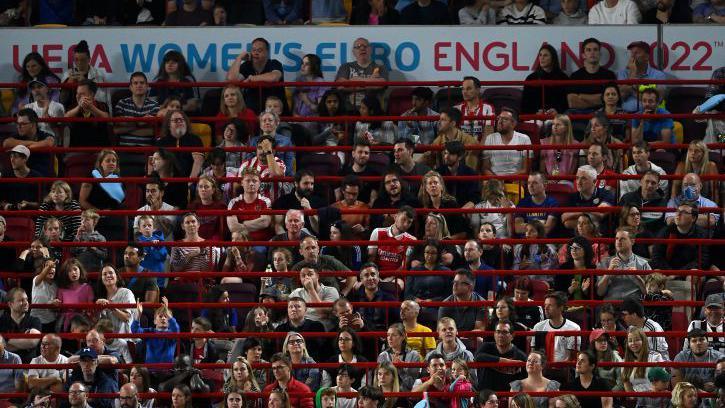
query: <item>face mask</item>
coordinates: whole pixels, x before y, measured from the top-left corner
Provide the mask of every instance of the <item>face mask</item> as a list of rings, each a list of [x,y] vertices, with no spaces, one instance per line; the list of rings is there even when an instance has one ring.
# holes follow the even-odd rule
[[[684,198],[689,201],[694,201],[698,199],[698,195],[694,186],[688,186],[684,188],[683,193]]]

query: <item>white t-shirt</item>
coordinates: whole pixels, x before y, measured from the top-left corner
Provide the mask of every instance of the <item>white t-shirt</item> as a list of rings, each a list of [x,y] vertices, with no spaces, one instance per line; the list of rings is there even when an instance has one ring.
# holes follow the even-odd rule
[[[570,354],[570,350],[581,350],[581,339],[577,336],[571,336],[567,337],[563,336],[555,336],[554,353],[554,362],[569,360]],[[559,327],[553,327],[549,318],[538,323],[534,326],[533,331],[543,331],[547,332],[554,331],[580,331],[581,329],[578,324],[565,318],[563,324]],[[531,345],[533,349],[535,346],[535,338],[532,338]]]
[[[483,157],[491,161],[491,170],[497,175],[512,175],[517,173],[521,168],[525,158],[533,158],[533,151],[529,150],[484,150]],[[514,131],[512,139],[509,143],[504,143],[501,134],[497,132],[488,135],[484,141],[484,145],[493,146],[516,145],[531,145],[531,140],[527,135]]]
[[[37,378],[50,378],[54,377],[61,378],[64,384],[67,378],[66,376],[67,370],[60,370],[52,368],[42,369],[44,368],[33,368],[28,370],[28,378],[34,377]],[[48,361],[41,355],[34,358],[30,361],[30,364],[63,364],[67,363],[68,359],[65,355],[59,354],[58,358],[54,361]]]
[[[35,282],[38,277],[36,276],[33,280],[33,284],[31,296],[31,304],[38,304],[48,303],[57,298],[57,285],[53,282],[49,283],[45,281],[39,282],[41,283],[35,286]],[[32,308],[30,311],[30,315],[39,319],[42,324],[47,324],[57,320],[57,313],[54,309],[36,308]]]
[[[64,106],[60,103],[51,100],[48,109],[47,116],[44,116],[43,108],[39,107],[37,102],[28,103],[23,107],[32,109],[38,116],[40,118],[46,117],[55,118],[62,118],[65,114],[65,110]],[[49,122],[38,122],[39,129],[57,138],[59,137],[56,135]]]
[[[593,25],[595,24],[600,25],[610,24],[614,25],[631,24],[639,24],[642,19],[641,13],[635,2],[628,0],[619,0],[615,6],[610,8],[606,7],[606,2],[603,0],[590,9],[588,17],[588,24]]]

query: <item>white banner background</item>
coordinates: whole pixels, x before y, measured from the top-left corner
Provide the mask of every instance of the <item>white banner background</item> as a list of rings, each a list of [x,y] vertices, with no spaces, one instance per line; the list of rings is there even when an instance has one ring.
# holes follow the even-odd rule
[[[284,64],[286,80],[295,80],[303,54],[314,53],[321,57],[326,78],[332,79],[341,63],[353,60],[351,45],[356,37],[367,37],[374,45],[374,59],[386,62],[392,71],[391,79],[426,80],[457,80],[466,75],[474,75],[483,80],[522,80],[530,72],[540,46],[545,42],[552,44],[560,53],[563,68],[570,74],[579,67],[578,52],[580,42],[589,37],[599,38],[606,45],[601,59],[604,65],[615,71],[624,68],[627,58],[626,44],[640,39],[654,45],[657,40],[657,26],[503,27],[338,27],[178,28],[83,28],[61,29],[1,29],[0,54],[6,56],[0,63],[0,81],[16,81],[23,58],[28,52],[36,50],[44,56],[54,70],[59,73],[69,68],[72,61],[72,46],[82,39],[87,40],[91,48],[93,64],[106,72],[107,81],[126,82],[131,72],[142,71],[154,78],[158,70],[158,62],[167,50],[176,49],[182,52],[190,63],[197,80],[222,80],[227,69],[239,52],[250,47],[250,40],[264,36],[271,44],[271,56]],[[665,62],[666,72],[677,78],[709,78],[712,70],[725,64],[725,51],[723,46],[725,27],[713,26],[664,26]]]

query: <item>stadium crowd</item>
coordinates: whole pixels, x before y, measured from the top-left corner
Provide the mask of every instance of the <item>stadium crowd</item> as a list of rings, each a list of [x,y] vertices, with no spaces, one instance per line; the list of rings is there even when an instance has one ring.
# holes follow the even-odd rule
[[[688,240],[725,237],[722,203],[722,154],[706,146],[722,137],[723,119],[707,119],[708,127],[686,128],[666,116],[670,90],[662,86],[617,85],[616,80],[665,78],[649,64],[649,45],[633,41],[627,68],[616,74],[599,65],[601,43],[593,37],[582,42],[583,67],[569,76],[559,67],[557,50],[547,44],[539,50],[537,69],[527,79],[599,79],[601,85],[524,87],[515,101],[500,101],[474,77],[463,77],[459,94],[439,99],[429,87],[410,88],[399,122],[375,120],[391,110],[385,66],[371,62],[371,43],[361,37],[351,46],[355,60],[338,67],[336,81],[370,81],[367,87],[284,88],[281,62],[269,58],[269,43],[260,37],[231,64],[226,80],[280,83],[260,90],[231,85],[201,93],[195,86],[172,86],[196,81],[183,55],[170,50],[153,80],[171,83],[151,90],[145,73],[132,73],[127,91],[102,88],[103,74],[90,65],[89,45],[83,40],[74,49],[74,67],[59,78],[37,52],[26,55],[14,101],[6,110],[14,115],[16,129],[3,128],[4,179],[54,177],[52,184],[5,180],[0,185],[0,242],[18,242],[23,247],[0,246],[0,263],[16,277],[3,279],[5,310],[0,319],[2,333],[43,334],[39,337],[0,339],[0,363],[71,364],[73,368],[0,368],[0,392],[29,391],[28,401],[5,399],[2,406],[139,407],[414,407],[494,407],[510,390],[509,407],[722,407],[725,402],[725,334],[723,328],[723,276],[686,271],[719,271],[724,265],[717,246],[701,245]],[[533,391],[672,391],[671,397],[531,396]],[[297,2],[264,2],[269,24],[294,23],[302,19]],[[694,112],[723,111],[723,85],[712,84]],[[432,2],[417,1],[402,9],[398,21],[434,24],[424,10]],[[308,82],[322,81],[319,56],[306,54],[299,77]],[[254,308],[220,307],[177,309],[174,302],[258,302]],[[256,333],[260,336],[172,338],[135,333]],[[144,275],[163,272],[219,271],[231,276],[197,279]],[[535,11],[541,23],[578,5],[563,1]],[[348,115],[359,115],[357,122],[294,122],[294,117]],[[166,25],[188,21],[193,0],[166,16]],[[55,154],[42,149],[54,146],[97,147],[100,152]],[[316,152],[280,148],[294,146],[351,146],[351,150]],[[149,118],[115,123],[96,121],[52,122],[58,118]],[[81,21],[112,23],[119,17],[105,9]],[[150,1],[137,13],[136,22],[157,22]],[[99,216],[100,210],[139,209],[136,217]],[[688,149],[667,151],[649,144],[682,142],[683,130]],[[653,304],[672,300],[699,300],[702,308]],[[474,392],[476,396],[421,397],[423,392]],[[382,22],[388,15],[368,11],[356,22]],[[460,306],[452,302],[494,300],[495,307]],[[609,116],[626,112],[652,115],[631,121]],[[546,121],[521,121],[518,114],[549,114]],[[113,181],[125,176],[146,176],[143,185]],[[197,368],[194,364],[226,362],[226,370]],[[461,181],[450,176],[490,175],[485,181]],[[342,175],[340,183],[317,182],[318,175]],[[591,308],[566,303],[586,299],[604,301]],[[33,219],[11,215],[16,210],[39,210]],[[182,210],[184,215],[144,215],[155,210]],[[620,362],[653,363],[647,367],[599,365]],[[397,307],[353,306],[370,302],[396,302]],[[195,123],[195,116],[216,116],[217,124]],[[672,330],[686,331],[686,340],[657,333]],[[153,152],[115,151],[115,147],[148,147]],[[125,249],[93,244],[126,240]],[[564,245],[540,243],[541,238],[565,238]],[[244,278],[244,272],[264,270],[264,278]],[[669,368],[668,361],[708,364]],[[571,120],[571,113],[591,113],[590,120]],[[520,0],[499,6],[521,12]],[[76,184],[74,176],[91,177],[98,182]],[[144,366],[155,363],[174,363],[171,370]],[[115,368],[117,363],[140,363],[128,371]],[[265,247],[244,245],[244,241],[270,241]],[[88,393],[118,393],[118,397],[89,397]],[[516,244],[495,242],[507,238],[527,238]],[[417,398],[388,396],[410,390]],[[165,180],[176,177],[195,178],[193,183]],[[105,337],[109,333],[128,333],[128,339]],[[155,392],[171,392],[171,398],[153,398]],[[76,211],[58,216],[42,214],[51,211]],[[393,209],[387,214],[364,211],[370,209]],[[198,396],[221,391],[224,398]],[[57,334],[80,333],[78,340]],[[85,302],[99,308],[73,308]],[[300,242],[291,248],[276,241]],[[338,363],[321,369],[313,363]],[[648,238],[668,239],[650,245]]]

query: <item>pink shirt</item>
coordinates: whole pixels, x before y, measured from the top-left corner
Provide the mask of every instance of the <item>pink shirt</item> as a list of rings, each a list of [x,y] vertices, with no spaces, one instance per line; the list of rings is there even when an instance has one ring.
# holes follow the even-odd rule
[[[64,304],[93,303],[94,301],[94,296],[92,288],[89,284],[84,283],[71,288],[58,288],[57,293],[57,298]],[[67,332],[70,326],[70,321],[73,316],[83,312],[69,309],[67,309],[62,313],[63,325],[63,332]]]

